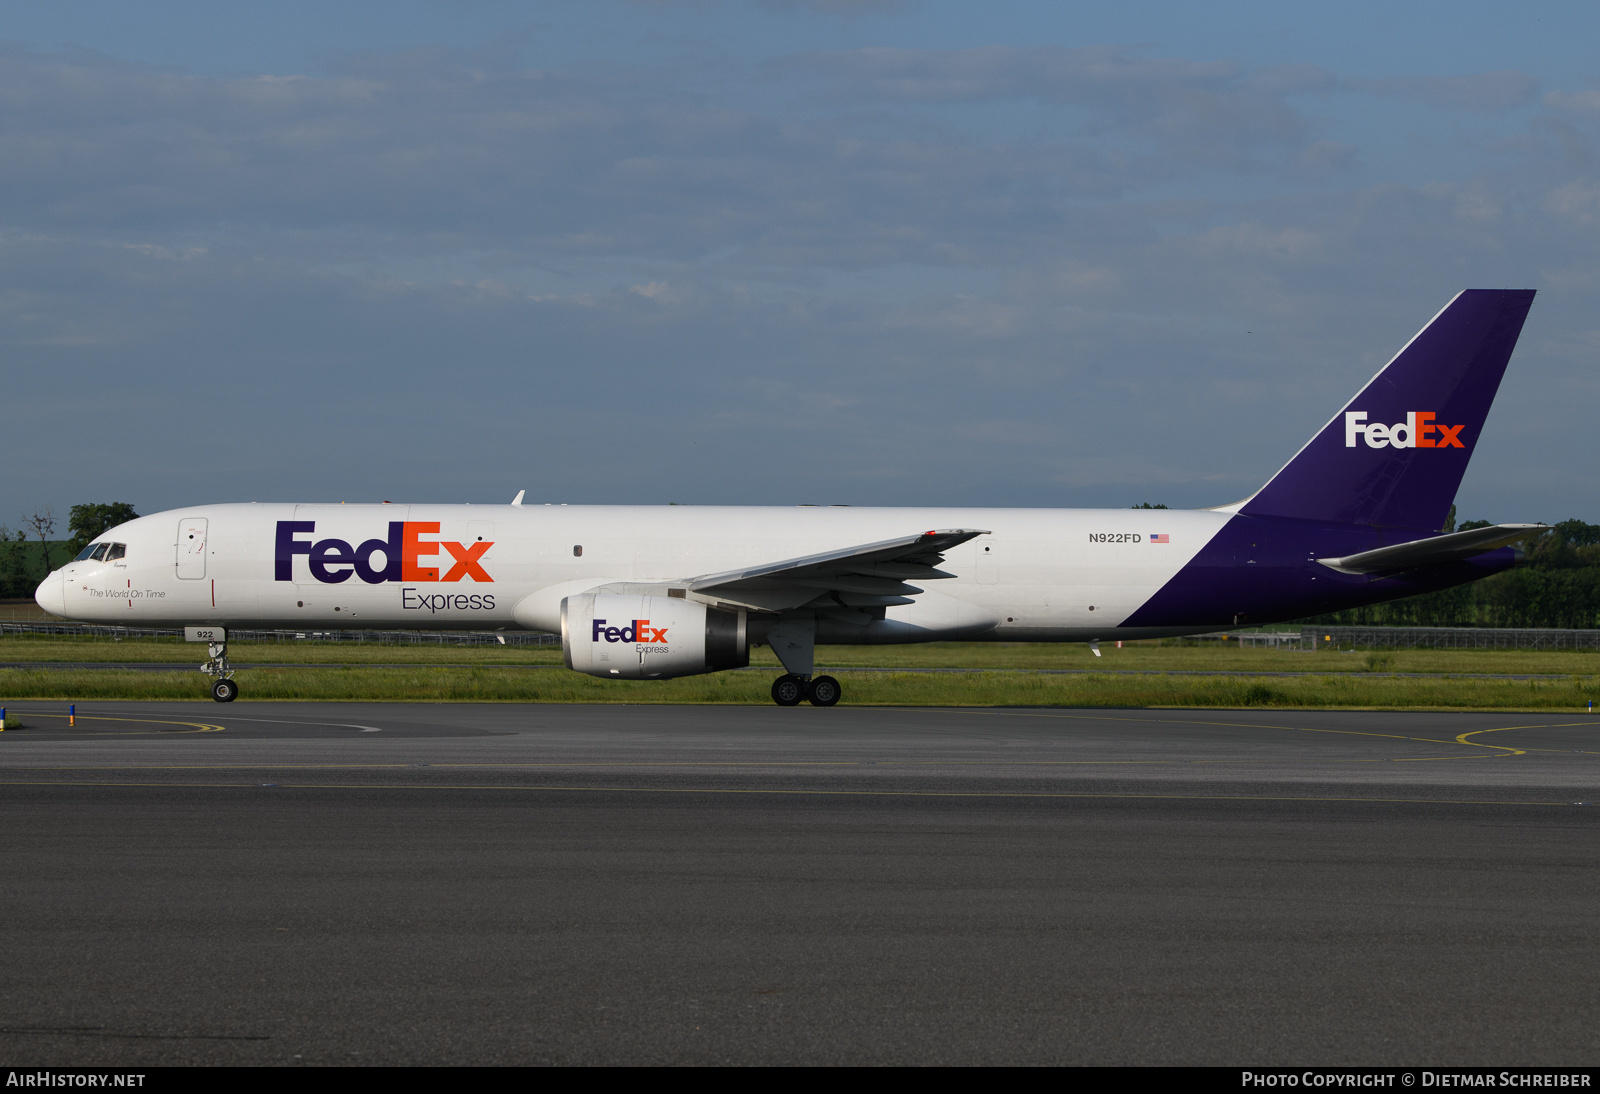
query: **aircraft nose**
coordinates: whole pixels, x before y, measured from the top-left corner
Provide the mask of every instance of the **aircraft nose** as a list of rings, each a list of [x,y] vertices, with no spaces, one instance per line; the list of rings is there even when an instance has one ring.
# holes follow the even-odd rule
[[[65,599],[65,579],[63,573],[58,570],[49,575],[36,589],[35,601],[45,611],[58,616],[66,616]]]

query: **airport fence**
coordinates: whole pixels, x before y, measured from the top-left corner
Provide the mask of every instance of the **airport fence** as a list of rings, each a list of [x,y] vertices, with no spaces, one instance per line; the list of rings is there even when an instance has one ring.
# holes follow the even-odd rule
[[[1300,648],[1306,650],[1328,650],[1359,647],[1388,648],[1563,650],[1600,650],[1600,629],[1486,628],[1339,626],[1301,627]]]
[[[539,646],[560,644],[559,635],[533,631],[443,632],[392,630],[260,630],[239,628],[228,630],[229,641],[243,642],[290,642],[307,641],[380,645],[385,646],[420,645],[460,646],[496,645]],[[0,635],[59,635],[105,637],[115,639],[154,637],[183,638],[182,628],[156,628],[56,622],[0,622]]]

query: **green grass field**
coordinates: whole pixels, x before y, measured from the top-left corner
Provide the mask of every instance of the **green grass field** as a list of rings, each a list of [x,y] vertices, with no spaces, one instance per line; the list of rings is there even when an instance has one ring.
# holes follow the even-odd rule
[[[1561,677],[1527,681],[1383,678],[1360,674],[1334,674],[1291,678],[1076,675],[1070,676],[985,672],[968,674],[842,673],[848,703],[859,705],[1287,708],[1581,710],[1600,690],[1593,678]],[[740,672],[649,682],[601,680],[555,668],[492,666],[464,668],[418,666],[269,668],[241,671],[237,677],[248,700],[344,701],[767,704],[771,677],[768,673]],[[11,700],[176,700],[205,698],[207,682],[199,673],[110,670],[0,670],[0,694]]]
[[[229,661],[242,668],[252,663],[289,664],[372,664],[561,665],[562,659],[559,646],[383,646],[371,644],[308,642],[229,642]],[[134,638],[120,639],[70,636],[0,635],[0,662],[117,662],[198,664],[207,658],[206,645],[173,638]]]
[[[847,703],[928,706],[1238,707],[1584,711],[1590,699],[1600,699],[1600,653],[1439,650],[1293,653],[1240,648],[1131,644],[1095,660],[1084,646],[1007,643],[945,643],[902,647],[818,647],[818,667],[928,668],[953,667],[998,670],[958,674],[842,673]],[[752,664],[769,669],[651,682],[603,681],[564,670],[556,647],[375,646],[309,642],[232,644],[230,651],[245,698],[254,700],[467,702],[545,702],[766,704],[777,663],[767,648],[753,650]],[[176,700],[205,698],[208,680],[193,669],[204,656],[203,647],[171,639],[96,639],[21,636],[0,638],[0,661],[156,662],[173,664],[173,671],[0,669],[0,704],[20,700]],[[1449,679],[1447,673],[1537,673],[1544,678],[1526,681]],[[1082,669],[1085,674],[1047,675],[1009,670]],[[1203,677],[1165,675],[1185,670],[1240,674]],[[1436,674],[1415,680],[1382,675],[1395,672]],[[1161,675],[1116,675],[1115,669],[1155,671]],[[1287,678],[1248,675],[1269,672],[1309,673]],[[252,663],[292,666],[251,668]]]
[[[1084,644],[966,642],[897,646],[818,646],[817,665],[830,667],[1031,669],[1355,673],[1381,672],[1600,675],[1600,651],[1415,650],[1286,652],[1225,645],[1183,646],[1145,642],[1102,646],[1103,657],[1095,659]],[[229,643],[230,661],[242,668],[252,664],[457,665],[561,665],[559,646],[391,646],[307,641]],[[0,637],[0,662],[156,662],[196,665],[205,659],[205,646],[170,638],[115,639],[32,635]],[[778,668],[777,660],[766,646],[752,650],[751,664]]]

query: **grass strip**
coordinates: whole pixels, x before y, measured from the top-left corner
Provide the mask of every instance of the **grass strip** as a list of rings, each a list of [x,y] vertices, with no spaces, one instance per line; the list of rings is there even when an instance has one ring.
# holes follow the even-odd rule
[[[1600,689],[1594,680],[1570,676],[1528,681],[1375,678],[1347,673],[1264,681],[1247,677],[1111,676],[1035,676],[996,672],[953,675],[865,673],[844,675],[845,702],[853,705],[1138,707],[1492,710],[1583,710]],[[496,666],[466,668],[421,666],[414,668],[331,667],[254,669],[238,673],[244,699],[286,701],[769,704],[770,678],[754,673],[728,673],[663,681],[611,681],[563,671],[532,671]],[[109,670],[0,670],[0,702],[26,700],[193,700],[206,698],[209,681],[196,671],[159,672]]]
[[[503,646],[387,645],[356,643],[305,642],[230,642],[229,659],[236,664],[255,662],[307,664],[420,664],[459,663],[477,665],[563,664],[560,646]],[[207,659],[206,645],[162,638],[113,639],[97,636],[7,636],[0,637],[0,662],[120,662],[165,663],[193,668]]]
[[[1107,644],[1102,660],[1093,658],[1082,643],[1023,643],[969,642],[889,646],[818,646],[817,664],[834,667],[1031,669],[1108,669],[1174,671],[1364,673],[1370,672],[1600,674],[1600,653],[1589,651],[1417,650],[1289,652],[1250,648],[1164,646],[1153,643],[1131,643],[1121,650]],[[560,647],[395,645],[307,642],[231,642],[229,659],[240,668],[257,663],[392,665],[561,665]],[[195,666],[205,659],[205,646],[168,639],[124,639],[71,636],[0,636],[0,662],[140,662]],[[779,669],[769,647],[752,649],[751,664]]]

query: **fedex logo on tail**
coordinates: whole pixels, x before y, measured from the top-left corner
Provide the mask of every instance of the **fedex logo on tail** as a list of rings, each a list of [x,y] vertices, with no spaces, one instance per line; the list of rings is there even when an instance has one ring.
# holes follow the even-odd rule
[[[603,640],[610,643],[641,643],[650,644],[667,642],[666,635],[668,627],[654,628],[648,619],[631,620],[628,627],[607,626],[607,619],[594,619],[592,641],[597,642]]]
[[[1356,448],[1358,436],[1364,438],[1366,446],[1372,448],[1465,448],[1459,436],[1465,425],[1446,425],[1435,421],[1435,412],[1408,412],[1405,421],[1391,425],[1366,422],[1367,412],[1349,411],[1345,413],[1345,448]]]
[[[483,568],[483,557],[494,543],[482,540],[471,544],[423,539],[423,535],[438,534],[439,522],[389,522],[387,539],[368,539],[357,546],[338,538],[306,539],[315,532],[315,521],[277,521],[274,576],[276,581],[293,581],[293,557],[306,554],[311,575],[319,583],[338,584],[355,575],[368,584],[391,582],[457,582],[467,579],[488,584],[494,580]],[[441,565],[424,563],[443,554],[449,555],[453,564],[441,575]],[[382,556],[381,566],[373,557]]]

